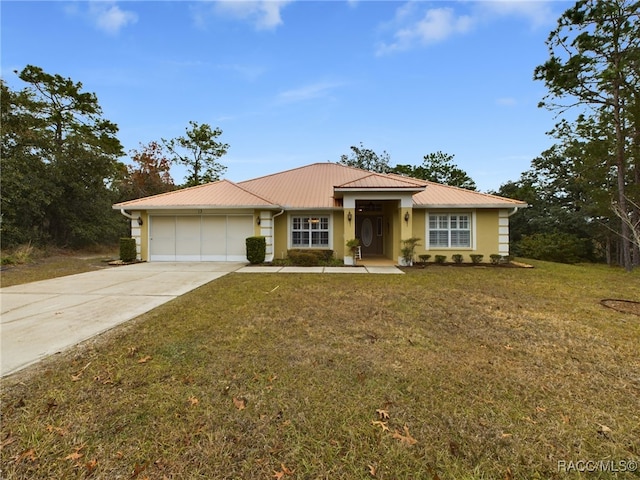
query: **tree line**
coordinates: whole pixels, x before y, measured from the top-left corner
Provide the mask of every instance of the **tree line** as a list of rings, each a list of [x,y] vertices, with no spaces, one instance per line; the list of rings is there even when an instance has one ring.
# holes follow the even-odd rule
[[[517,255],[565,262],[600,261],[618,264],[629,270],[640,263],[640,2],[627,0],[581,0],[562,14],[547,39],[548,60],[534,69],[533,80],[543,82],[548,92],[538,106],[556,112],[559,119],[550,134],[556,143],[531,161],[530,169],[492,193],[525,201],[531,206],[511,218],[512,252]],[[219,162],[230,146],[220,141],[221,129],[191,121],[183,136],[151,142],[129,153],[129,165],[119,160],[126,155],[117,137],[118,126],[104,118],[95,93],[82,92],[82,84],[30,65],[17,74],[28,86],[15,92],[0,80],[2,125],[1,228],[2,248],[28,242],[45,243],[73,247],[111,242],[126,234],[126,222],[111,209],[111,204],[217,180],[227,168]],[[378,172],[393,173],[475,190],[475,182],[453,162],[454,156],[440,151],[425,155],[419,165],[399,164],[392,167],[389,153],[378,154],[361,143],[339,159],[339,163]],[[183,185],[175,185],[169,168],[176,163],[187,167],[187,177]]]

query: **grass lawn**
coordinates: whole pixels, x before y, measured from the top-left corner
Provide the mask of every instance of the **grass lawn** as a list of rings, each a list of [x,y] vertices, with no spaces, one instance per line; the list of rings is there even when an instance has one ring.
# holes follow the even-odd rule
[[[605,308],[598,302],[605,297],[640,301],[640,271],[630,274],[603,266],[571,266],[532,261],[535,269],[432,267],[408,270],[406,275],[229,274],[70,351],[50,358],[2,381],[1,478],[184,479],[469,479],[640,478],[632,463],[640,460],[640,316]],[[600,460],[605,471],[578,473],[573,468],[596,468]]]

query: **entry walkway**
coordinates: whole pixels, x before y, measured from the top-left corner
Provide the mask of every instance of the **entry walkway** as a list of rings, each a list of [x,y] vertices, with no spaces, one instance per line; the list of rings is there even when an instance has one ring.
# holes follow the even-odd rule
[[[404,274],[404,272],[394,266],[376,266],[370,265],[367,266],[324,267],[320,266],[314,267],[307,267],[285,266],[280,267],[274,266],[245,266],[236,271],[239,273],[331,273],[360,274]]]

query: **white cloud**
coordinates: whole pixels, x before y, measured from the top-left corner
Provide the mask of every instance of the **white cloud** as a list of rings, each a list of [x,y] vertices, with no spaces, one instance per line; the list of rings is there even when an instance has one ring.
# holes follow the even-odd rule
[[[498,17],[520,17],[530,22],[532,28],[544,26],[549,26],[554,24],[559,14],[553,10],[551,2],[547,1],[515,0],[501,0],[499,1],[483,1],[477,3],[478,15],[483,17],[489,21],[493,18]]]
[[[560,2],[540,0],[500,0],[498,1],[454,2],[454,7],[443,7],[422,9],[419,1],[408,1],[397,8],[393,20],[383,25],[381,29],[385,31],[393,30],[393,41],[378,44],[376,54],[381,55],[408,50],[419,46],[426,46],[445,41],[453,36],[466,34],[475,28],[489,25],[498,19],[507,18],[522,18],[534,28],[552,25],[560,13],[553,10]],[[464,7],[468,13],[462,14],[457,12]]]
[[[88,15],[99,29],[111,34],[117,34],[121,29],[130,24],[136,23],[138,19],[137,15],[134,11],[123,10],[114,2],[90,2],[89,5]]]
[[[223,16],[240,20],[247,20],[253,23],[258,30],[270,30],[274,29],[282,24],[281,10],[293,0],[257,0],[253,1],[237,0],[222,0],[215,2],[214,13]]]
[[[412,48],[416,45],[428,45],[443,41],[454,35],[467,33],[473,27],[474,19],[467,15],[457,15],[452,8],[436,8],[428,9],[420,20],[397,30],[392,43],[380,45],[377,51],[378,56],[396,51],[403,51]],[[396,21],[401,22],[410,17],[413,9],[413,4],[409,3],[399,8],[396,14]]]
[[[138,15],[133,11],[123,10],[117,5],[115,1],[95,1],[85,2],[76,1],[65,4],[64,9],[65,13],[70,16],[79,16],[91,23],[100,30],[112,35],[116,34],[127,25],[136,23],[138,19]]]
[[[516,106],[518,102],[515,98],[511,97],[503,97],[497,99],[496,102],[498,105],[508,107],[512,107]]]
[[[277,99],[279,103],[293,103],[323,97],[327,97],[332,90],[342,85],[339,83],[322,82],[304,86],[299,88],[287,90],[278,94]]]

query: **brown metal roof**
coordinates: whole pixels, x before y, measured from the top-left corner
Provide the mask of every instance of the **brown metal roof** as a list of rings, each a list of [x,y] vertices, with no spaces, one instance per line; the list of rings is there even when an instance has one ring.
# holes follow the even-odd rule
[[[503,197],[473,191],[426,181],[427,186],[424,191],[418,193],[413,196],[414,206],[437,208],[458,208],[462,207],[489,208],[502,208],[525,207],[527,206],[526,202],[510,199]]]
[[[334,208],[340,205],[340,200],[336,196],[336,190],[342,191],[366,189],[377,190],[395,190],[412,192],[415,207],[436,208],[475,207],[480,208],[499,208],[524,207],[526,203],[492,195],[476,192],[394,174],[381,174],[329,162],[313,164],[237,183],[225,180],[117,204],[113,208],[140,209],[193,207],[202,208],[276,208],[311,209]]]
[[[228,180],[222,180],[202,185],[183,189],[143,198],[115,204],[113,208],[140,209],[147,209],[171,207],[202,207],[206,208],[217,207],[236,208],[259,207],[277,207],[272,203]]]

